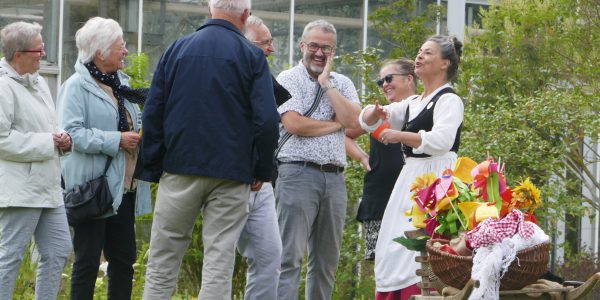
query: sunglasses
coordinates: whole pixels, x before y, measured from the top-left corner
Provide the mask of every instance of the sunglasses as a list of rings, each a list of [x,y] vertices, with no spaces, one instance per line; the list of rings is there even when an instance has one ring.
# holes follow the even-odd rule
[[[389,74],[381,78],[376,80],[376,84],[380,87],[382,87],[384,83],[385,82],[389,84],[393,80],[393,76],[395,75],[402,76],[407,76],[407,74]]]

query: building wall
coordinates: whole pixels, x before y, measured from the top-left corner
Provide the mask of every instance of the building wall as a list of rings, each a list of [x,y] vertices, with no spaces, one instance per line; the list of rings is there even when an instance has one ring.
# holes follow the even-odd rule
[[[52,90],[55,94],[61,83],[73,73],[73,68],[77,55],[74,37],[76,31],[92,16],[110,17],[118,21],[122,26],[130,53],[142,51],[150,56],[150,72],[154,71],[154,66],[167,46],[178,38],[193,32],[206,20],[208,13],[207,4],[208,0],[2,0],[0,4],[0,26],[19,20],[39,23],[44,26],[43,35],[47,52],[45,66],[41,72],[50,80]],[[269,61],[274,75],[298,63],[300,56],[298,45],[303,27],[312,20],[323,18],[333,23],[338,31],[338,54],[349,53],[371,46],[378,46],[386,52],[391,50],[394,45],[384,40],[368,27],[368,15],[378,7],[389,4],[392,0],[254,0],[252,4],[252,13],[263,18],[271,30],[274,38],[277,52]],[[466,18],[464,22],[472,22],[477,9],[488,0],[467,0],[466,9],[464,5],[465,0],[461,0],[462,14],[458,16],[448,16],[448,18]],[[418,7],[423,8],[430,4],[440,3],[447,6],[447,1],[429,0],[418,0]],[[442,18],[441,33],[446,34],[446,18]],[[345,73],[348,66],[337,65],[337,71]],[[450,1],[451,11],[455,10],[456,3]],[[359,78],[352,78],[359,85]]]

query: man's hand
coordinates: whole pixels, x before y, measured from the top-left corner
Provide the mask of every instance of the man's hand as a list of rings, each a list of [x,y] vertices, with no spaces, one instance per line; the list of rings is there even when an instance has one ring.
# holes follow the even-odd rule
[[[330,54],[326,55],[326,63],[324,67],[323,72],[318,76],[318,80],[320,85],[323,86],[327,85],[329,83],[331,68],[332,70],[333,58],[335,54],[335,50],[330,53]]]
[[[369,156],[367,155],[363,155],[360,160],[360,164],[363,169],[368,172],[372,170],[371,169],[369,162]]]
[[[263,184],[263,182],[258,180],[254,180],[254,181],[251,185],[251,191],[256,191],[260,190]]]

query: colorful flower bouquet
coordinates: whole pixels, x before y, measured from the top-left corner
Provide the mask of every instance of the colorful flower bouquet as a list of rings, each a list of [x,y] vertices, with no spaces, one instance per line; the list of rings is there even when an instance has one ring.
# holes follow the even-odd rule
[[[517,208],[523,213],[525,220],[537,223],[533,213],[536,208],[540,206],[540,192],[531,182],[529,178],[524,179],[516,186],[512,188],[507,186],[504,171],[504,165],[490,158],[478,164],[469,158],[461,156],[453,170],[447,169],[438,177],[434,174],[425,174],[417,178],[411,185],[413,208],[406,213],[415,227],[423,230],[426,235],[421,237],[408,239],[404,237],[394,239],[411,250],[424,250],[425,241],[429,238],[441,238],[449,240],[474,229],[479,223],[489,218],[501,219]]]

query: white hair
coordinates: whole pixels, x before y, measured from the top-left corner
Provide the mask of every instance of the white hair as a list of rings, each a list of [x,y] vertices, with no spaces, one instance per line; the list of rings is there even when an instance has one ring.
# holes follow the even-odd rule
[[[335,28],[334,25],[329,22],[325,20],[320,19],[311,22],[306,25],[303,31],[302,38],[302,40],[304,40],[309,31],[313,30],[314,29],[320,29],[324,32],[328,33],[332,33],[334,36],[334,40],[337,44],[337,33]]]
[[[19,21],[6,25],[0,32],[0,42],[2,51],[4,54],[6,61],[11,62],[14,57],[14,54],[19,51],[25,50],[31,47],[32,41],[37,35],[41,34],[42,26],[37,23],[30,23]]]
[[[117,39],[123,36],[123,32],[121,27],[115,20],[99,17],[93,17],[86,22],[76,33],[75,38],[78,51],[78,60],[83,63],[87,63],[93,60],[98,50],[103,57],[109,56],[110,48]]]
[[[263,20],[260,18],[256,16],[249,16],[246,22],[244,32],[245,37],[249,40],[252,41],[256,39],[256,33],[254,30],[250,29],[250,27],[257,28],[264,24]]]
[[[240,14],[245,10],[250,10],[251,6],[251,0],[209,0],[209,5],[210,9],[220,9],[228,12]]]

